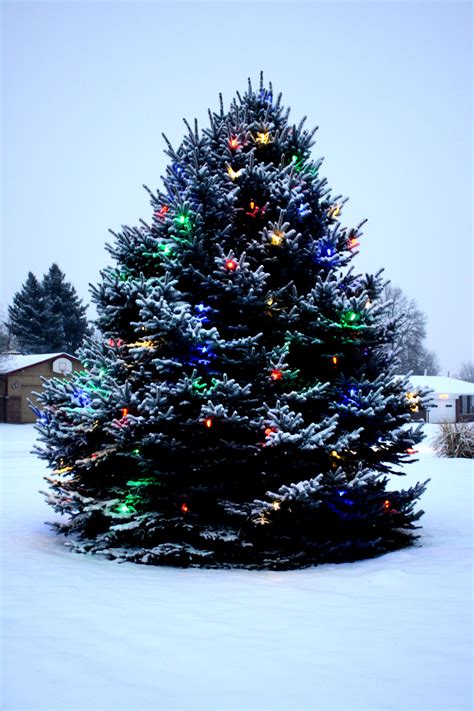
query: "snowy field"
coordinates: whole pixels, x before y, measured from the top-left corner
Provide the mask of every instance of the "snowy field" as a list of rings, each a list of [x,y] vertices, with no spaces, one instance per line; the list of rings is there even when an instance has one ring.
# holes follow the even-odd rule
[[[424,510],[421,546],[367,561],[287,572],[184,570],[121,564],[70,553],[43,522],[55,516],[37,492],[43,487],[44,464],[29,454],[35,434],[32,426],[0,425],[2,508],[2,654],[3,710],[91,711],[194,710],[376,711],[390,709],[401,711],[458,711],[472,709],[472,485],[474,474],[471,460],[437,460],[424,443],[419,460],[399,484],[404,487],[418,480],[432,479],[421,505]]]

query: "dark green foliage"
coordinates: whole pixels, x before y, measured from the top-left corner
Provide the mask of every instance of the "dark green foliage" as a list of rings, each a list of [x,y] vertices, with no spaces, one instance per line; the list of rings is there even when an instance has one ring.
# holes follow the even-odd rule
[[[234,101],[229,112],[210,113],[210,127],[202,132],[191,126],[177,151],[168,146],[169,163],[162,193],[151,194],[152,220],[135,228],[124,227],[108,248],[117,266],[105,269],[101,284],[93,289],[102,339],[86,345],[81,356],[88,369],[67,381],[48,382],[42,397],[43,411],[39,427],[44,446],[38,453],[52,466],[48,502],[68,519],[59,526],[75,550],[101,553],[112,558],[155,564],[288,568],[328,561],[355,560],[411,544],[418,516],[413,507],[425,486],[393,492],[389,480],[399,465],[411,461],[412,448],[422,437],[419,427],[411,424],[411,406],[424,404],[424,392],[408,401],[409,382],[397,375],[398,362],[393,356],[395,324],[387,318],[381,274],[360,276],[347,269],[361,231],[342,227],[338,219],[344,200],[332,196],[310,155],[314,132],[291,124],[280,99],[262,85]]]
[[[40,284],[37,279],[31,272],[21,290],[14,296],[13,305],[9,307],[10,329],[22,353],[46,353],[63,352],[75,354],[85,336],[89,334],[86,316],[86,308],[78,298],[74,287],[69,283],[65,282],[65,278],[57,264],[53,264]]]
[[[53,263],[43,280],[42,286],[44,291],[44,298],[58,325],[57,329],[53,320],[49,322],[47,329],[47,338],[53,351],[63,351],[68,353],[75,354],[80,346],[85,336],[89,334],[86,313],[86,308],[78,297],[75,289],[70,283],[65,281],[65,276],[57,264]]]
[[[9,327],[12,334],[16,339],[20,352],[25,353],[46,353],[51,352],[46,334],[51,322],[53,327],[59,327],[58,319],[54,319],[48,305],[45,300],[43,288],[33,273],[29,272],[26,282],[13,298],[13,304],[9,308]]]

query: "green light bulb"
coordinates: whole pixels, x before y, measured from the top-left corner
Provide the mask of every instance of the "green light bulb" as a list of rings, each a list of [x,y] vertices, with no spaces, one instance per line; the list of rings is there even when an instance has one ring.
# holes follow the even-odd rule
[[[176,221],[178,224],[182,226],[185,230],[189,230],[191,226],[189,216],[184,213],[177,216]]]
[[[341,322],[343,326],[354,328],[361,328],[357,324],[360,318],[360,314],[353,311],[347,311],[342,316]]]

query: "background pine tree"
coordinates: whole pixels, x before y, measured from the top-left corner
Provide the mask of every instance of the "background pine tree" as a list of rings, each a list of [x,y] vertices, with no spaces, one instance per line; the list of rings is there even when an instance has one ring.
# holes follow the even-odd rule
[[[86,308],[78,298],[74,287],[65,281],[65,277],[57,264],[53,264],[41,282],[30,272],[25,283],[13,299],[13,304],[9,308],[9,328],[21,353],[44,353],[65,352],[74,355],[85,337],[89,332],[86,315]]]
[[[413,447],[422,437],[418,426],[410,426],[412,408],[423,404],[423,393],[410,393],[409,381],[396,375],[398,362],[394,356],[394,321],[387,321],[381,274],[360,276],[347,269],[361,238],[360,227],[347,229],[338,222],[344,199],[333,197],[310,154],[314,132],[289,123],[289,112],[262,82],[257,92],[249,85],[247,93],[210,116],[210,127],[201,132],[192,126],[176,152],[169,144],[164,192],[150,193],[153,210],[152,223],[123,229],[108,248],[117,265],[103,271],[101,284],[93,290],[102,340],[83,349],[87,370],[68,381],[51,381],[44,390],[39,453],[53,469],[47,501],[68,519],[57,527],[70,535],[69,542],[76,550],[97,552],[122,560],[179,565],[229,565],[281,568],[372,556],[410,544],[418,517],[413,506],[425,488],[421,483],[405,491],[392,490],[388,476],[398,465],[412,460]]]
[[[47,326],[47,340],[51,345],[53,351],[64,351],[75,355],[85,336],[89,334],[86,313],[86,308],[78,297],[75,289],[70,283],[65,281],[65,276],[56,263],[53,263],[44,277],[42,284],[45,300],[57,324],[52,319]]]
[[[29,272],[25,283],[13,298],[13,304],[8,308],[9,318],[9,327],[11,334],[15,337],[17,345],[21,353],[45,353],[50,352],[49,345],[46,335],[46,326],[52,318],[51,313],[44,298],[44,293],[41,285],[33,273]]]

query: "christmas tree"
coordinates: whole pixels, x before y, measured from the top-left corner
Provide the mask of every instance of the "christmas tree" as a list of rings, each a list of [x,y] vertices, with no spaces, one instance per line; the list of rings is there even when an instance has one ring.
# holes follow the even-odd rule
[[[68,380],[51,380],[45,386],[38,429],[44,445],[37,450],[53,470],[47,500],[65,519],[55,525],[75,550],[149,564],[290,568],[330,561],[348,561],[376,555],[412,544],[420,512],[414,510],[425,485],[394,491],[389,478],[396,466],[410,461],[421,438],[420,425],[411,425],[412,411],[423,405],[424,394],[411,392],[408,379],[396,375],[397,361],[393,346],[393,323],[387,321],[381,274],[359,276],[348,267],[359,245],[362,227],[344,228],[339,221],[344,199],[332,196],[310,152],[315,132],[289,123],[289,112],[261,79],[260,88],[236,97],[228,110],[210,114],[210,127],[202,131],[187,124],[187,134],[177,151],[169,144],[164,190],[150,193],[153,216],[134,228],[124,227],[108,248],[116,264],[102,271],[102,282],[92,290],[103,340],[86,344],[81,355],[87,369]]]

